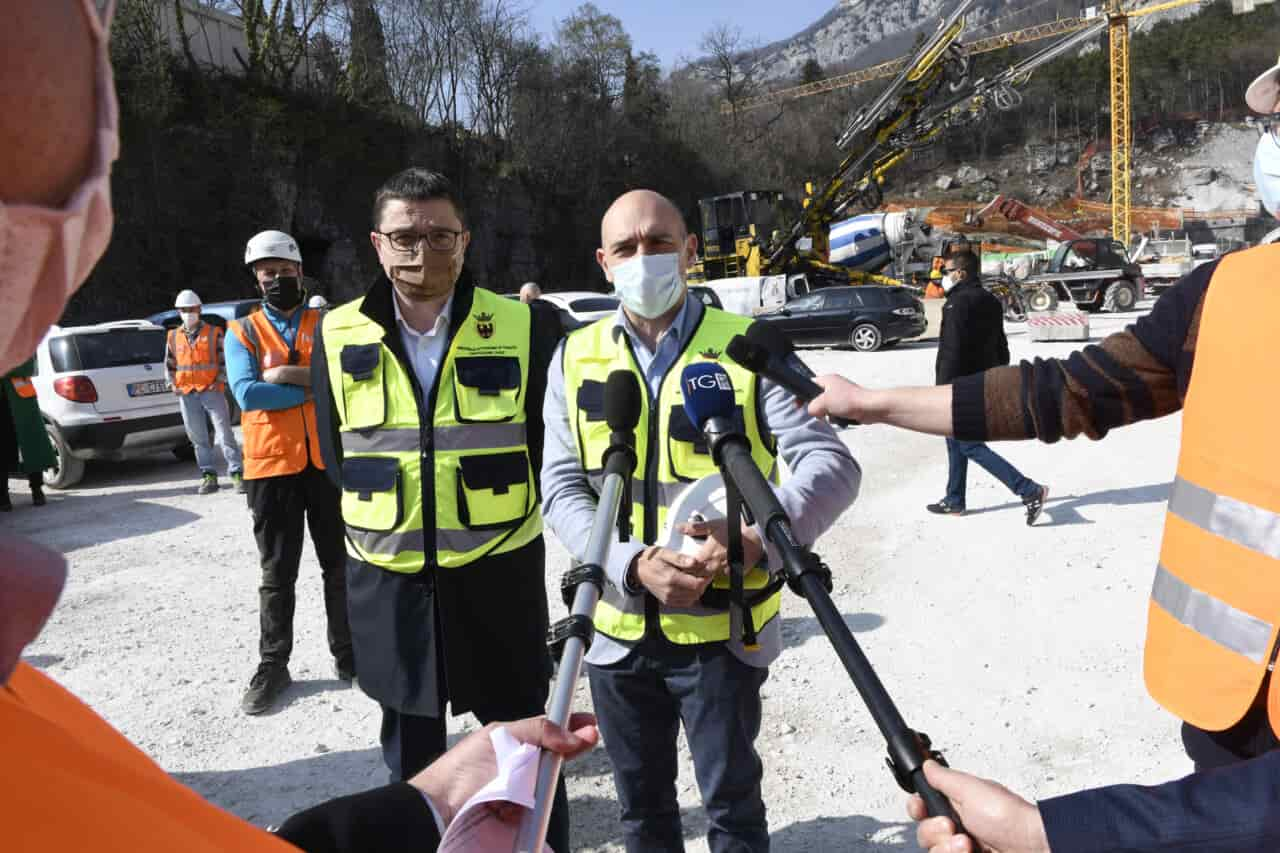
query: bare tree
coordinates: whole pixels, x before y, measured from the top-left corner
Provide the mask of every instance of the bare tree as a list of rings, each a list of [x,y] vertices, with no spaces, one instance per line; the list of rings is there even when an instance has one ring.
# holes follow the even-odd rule
[[[466,78],[466,91],[472,113],[471,128],[498,138],[504,138],[509,134],[511,123],[511,103],[514,89],[524,66],[536,56],[537,42],[528,35],[528,24],[525,12],[506,0],[482,0],[466,24],[469,46],[469,72]]]
[[[329,19],[339,11],[337,0],[217,0],[211,6],[239,15],[245,28],[246,56],[236,50],[236,56],[248,76],[287,88],[292,86],[298,68],[306,57],[306,49],[314,33]]]
[[[612,104],[622,97],[628,61],[631,54],[631,41],[618,18],[602,12],[592,3],[586,2],[560,24],[557,31],[557,47],[563,62],[582,66],[591,78],[599,98]]]
[[[759,87],[757,61],[754,57],[758,46],[746,43],[741,28],[722,22],[712,27],[701,39],[698,47],[706,57],[702,70],[707,79],[713,82],[722,100],[731,106],[735,126],[737,121],[737,106],[741,101],[758,93]]]

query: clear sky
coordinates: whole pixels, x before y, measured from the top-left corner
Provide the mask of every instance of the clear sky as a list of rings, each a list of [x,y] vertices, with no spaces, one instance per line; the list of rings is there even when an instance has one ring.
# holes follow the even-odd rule
[[[620,19],[637,52],[650,51],[658,56],[665,70],[671,70],[677,60],[695,58],[699,55],[698,44],[703,34],[716,24],[724,22],[740,27],[746,40],[767,44],[794,34],[813,23],[838,4],[840,0],[593,0],[599,9]],[[556,22],[564,19],[582,4],[583,0],[526,0],[531,23],[548,40],[554,37]]]

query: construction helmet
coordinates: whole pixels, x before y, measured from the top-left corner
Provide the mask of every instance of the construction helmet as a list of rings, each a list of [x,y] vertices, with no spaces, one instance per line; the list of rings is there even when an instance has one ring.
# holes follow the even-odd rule
[[[200,307],[202,303],[198,295],[193,290],[187,289],[183,289],[177,296],[174,305],[175,308],[179,309]]]
[[[302,258],[297,244],[289,234],[276,230],[266,230],[254,235],[248,242],[246,246],[244,264],[250,265],[259,260],[271,258],[289,260],[301,264]]]
[[[323,308],[328,307],[329,303],[323,295],[317,294],[311,297],[307,303],[309,308]]]

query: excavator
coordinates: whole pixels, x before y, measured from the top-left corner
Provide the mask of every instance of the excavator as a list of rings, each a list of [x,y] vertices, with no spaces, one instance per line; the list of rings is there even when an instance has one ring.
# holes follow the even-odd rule
[[[1096,37],[1107,27],[1104,19],[996,74],[971,82],[969,59],[959,42],[965,15],[977,0],[960,0],[882,93],[853,115],[836,143],[846,156],[821,187],[808,182],[799,208],[780,191],[743,191],[701,200],[703,256],[690,272],[690,281],[712,283],[719,279],[751,277],[785,277],[785,293],[791,297],[812,288],[837,284],[883,283],[900,285],[907,278],[927,278],[930,265],[941,252],[924,220],[909,210],[906,214],[855,214],[880,208],[889,172],[913,152],[936,142],[945,131],[979,122],[990,109],[1013,110],[1022,102],[1017,90],[1035,69]],[[843,232],[844,245],[832,252],[832,231]],[[885,247],[886,251],[865,251],[866,246]]]

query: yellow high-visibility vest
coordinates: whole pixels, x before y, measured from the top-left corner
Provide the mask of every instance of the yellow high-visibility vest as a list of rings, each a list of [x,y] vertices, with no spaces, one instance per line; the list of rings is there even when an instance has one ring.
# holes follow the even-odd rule
[[[419,396],[411,367],[401,363],[382,340],[398,329],[387,330],[361,311],[363,298],[328,311],[323,320],[323,339],[332,394],[336,402],[344,461],[342,507],[350,555],[391,572],[416,573],[429,566],[458,567],[524,546],[540,535],[542,526],[527,440],[525,404],[529,385],[531,314],[527,306],[476,287],[471,308],[454,333],[434,386]]]
[[[754,461],[765,475],[776,481],[776,450],[773,442],[762,435],[758,378],[723,355],[729,341],[749,327],[750,319],[707,307],[699,324],[662,380],[655,402],[623,331],[610,316],[569,335],[562,354],[569,423],[585,470],[597,492],[603,483],[602,454],[609,444],[610,430],[604,418],[603,390],[609,374],[616,369],[632,371],[645,392],[635,436],[638,462],[632,486],[631,520],[635,536],[652,545],[665,525],[667,510],[688,484],[718,471],[701,434],[685,415],[680,377],[686,365],[705,360],[716,360],[730,376]],[[670,641],[684,645],[723,641],[730,638],[729,610],[700,606],[677,608],[663,606],[659,609],[659,627]],[[644,596],[627,596],[608,584],[595,613],[595,629],[621,643],[635,643],[645,632]],[[780,607],[780,593],[776,592],[751,608],[754,627],[759,629],[776,616]],[[768,586],[768,573],[753,566],[743,580],[748,593]],[[728,589],[728,578],[715,579],[714,588]]]

